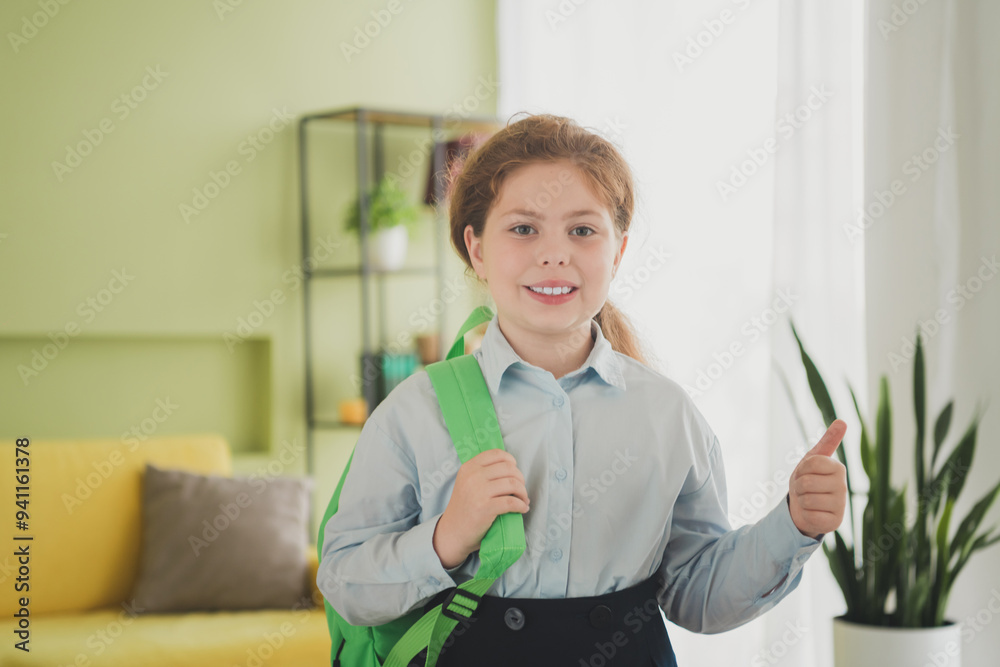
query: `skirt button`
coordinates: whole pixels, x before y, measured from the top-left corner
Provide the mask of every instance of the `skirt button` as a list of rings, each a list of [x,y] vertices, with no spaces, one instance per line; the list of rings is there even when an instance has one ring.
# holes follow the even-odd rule
[[[603,629],[607,628],[611,625],[612,615],[611,609],[605,605],[596,605],[591,611],[589,616],[591,624],[596,628]]]
[[[525,615],[518,607],[511,607],[507,609],[504,618],[505,624],[512,630],[520,630],[523,628],[525,621]]]

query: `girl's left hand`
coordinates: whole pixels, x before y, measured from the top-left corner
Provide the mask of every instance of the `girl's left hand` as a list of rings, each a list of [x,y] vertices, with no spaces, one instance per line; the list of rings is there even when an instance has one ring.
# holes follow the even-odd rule
[[[820,535],[837,530],[842,523],[847,501],[846,467],[833,456],[842,439],[847,427],[844,421],[836,419],[816,445],[806,454],[793,471],[789,483],[789,508],[793,522],[802,534],[817,539]]]

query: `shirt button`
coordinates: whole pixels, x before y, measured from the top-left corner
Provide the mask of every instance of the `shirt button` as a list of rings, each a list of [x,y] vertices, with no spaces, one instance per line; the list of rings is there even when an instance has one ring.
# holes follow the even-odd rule
[[[512,630],[520,630],[524,627],[525,621],[525,616],[522,610],[516,607],[509,607],[506,612],[504,618],[506,626]]]
[[[561,396],[556,396],[553,400],[553,405],[557,407],[561,407],[564,403],[564,398]]]
[[[563,553],[559,548],[553,550],[550,554],[551,560],[556,561],[561,560]]]
[[[567,471],[562,468],[555,471],[555,476],[557,480],[561,481],[567,478]]]
[[[429,580],[430,583],[435,586],[440,585],[440,581],[435,577],[430,577]]]
[[[596,605],[591,611],[589,615],[590,621],[595,628],[602,629],[610,627],[613,616],[611,609],[605,605]]]

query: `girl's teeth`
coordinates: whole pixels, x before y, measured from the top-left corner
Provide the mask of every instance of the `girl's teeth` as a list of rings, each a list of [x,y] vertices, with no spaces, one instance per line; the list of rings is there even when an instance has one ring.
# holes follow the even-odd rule
[[[554,288],[550,287],[538,288],[530,287],[529,289],[538,293],[543,293],[547,295],[568,293],[573,288],[567,287]]]

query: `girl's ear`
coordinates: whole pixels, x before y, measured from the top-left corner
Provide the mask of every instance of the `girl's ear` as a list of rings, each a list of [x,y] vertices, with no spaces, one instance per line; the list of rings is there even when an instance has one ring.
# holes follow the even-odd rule
[[[471,263],[478,276],[482,279],[482,268],[483,264],[481,239],[476,237],[474,233],[472,224],[466,224],[464,231],[464,239]]]
[[[627,231],[623,235],[622,243],[616,255],[614,262],[613,271],[612,275],[614,276],[614,274],[617,270],[626,248],[629,236]]]

